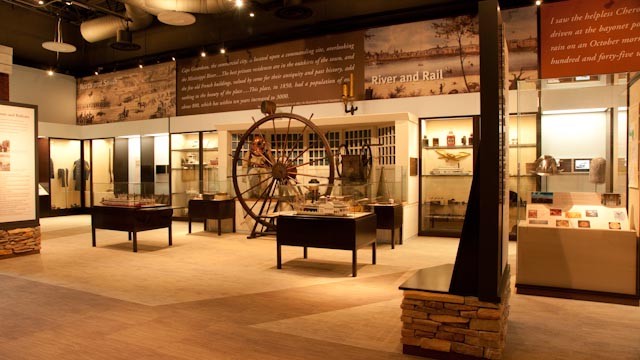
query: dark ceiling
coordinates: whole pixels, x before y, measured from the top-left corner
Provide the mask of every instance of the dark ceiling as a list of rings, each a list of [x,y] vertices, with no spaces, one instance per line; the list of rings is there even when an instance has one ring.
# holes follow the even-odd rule
[[[278,17],[277,13],[290,4],[292,0],[245,0],[245,7],[216,14],[196,14],[197,23],[187,26],[172,26],[164,24],[155,19],[148,28],[134,32],[132,41],[142,46],[138,51],[118,51],[109,47],[116,37],[94,43],[85,42],[80,33],[80,24],[84,21],[111,14],[121,14],[124,10],[124,3],[114,0],[48,0],[42,5],[38,5],[38,0],[0,0],[0,44],[14,48],[14,63],[43,69],[54,68],[58,71],[76,76],[92,74],[95,70],[110,71],[132,67],[142,60],[147,64],[166,61],[173,57],[195,57],[200,51],[215,52],[223,45],[230,51],[283,41],[365,28],[441,17],[474,11],[477,1],[473,0],[298,0],[301,6],[312,12],[311,16],[305,19],[287,20]],[[76,46],[78,51],[68,54],[51,52],[42,48],[41,43],[53,40],[58,16],[62,21],[62,32],[65,42]],[[533,5],[534,0],[505,0],[500,2],[503,8]],[[249,12],[254,12],[256,17],[249,17]]]

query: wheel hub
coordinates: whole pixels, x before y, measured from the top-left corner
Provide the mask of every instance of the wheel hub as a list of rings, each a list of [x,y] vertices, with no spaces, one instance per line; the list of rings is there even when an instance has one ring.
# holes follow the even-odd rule
[[[272,174],[273,178],[280,180],[284,180],[288,178],[288,174],[287,167],[285,164],[278,162],[272,167]]]

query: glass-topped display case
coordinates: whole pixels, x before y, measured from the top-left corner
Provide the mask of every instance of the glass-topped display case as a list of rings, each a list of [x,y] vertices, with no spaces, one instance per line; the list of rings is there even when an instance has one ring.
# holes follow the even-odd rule
[[[107,206],[130,207],[135,207],[156,206],[167,205],[165,201],[168,199],[166,196],[154,194],[152,190],[156,184],[152,183],[119,183],[94,183],[94,189],[99,189],[102,191],[94,191],[94,206]]]
[[[421,147],[420,218],[419,231],[420,235],[452,236],[459,236],[464,219],[473,175],[474,155],[474,145],[473,138],[474,128],[478,123],[478,117],[470,116],[466,117],[421,119]]]

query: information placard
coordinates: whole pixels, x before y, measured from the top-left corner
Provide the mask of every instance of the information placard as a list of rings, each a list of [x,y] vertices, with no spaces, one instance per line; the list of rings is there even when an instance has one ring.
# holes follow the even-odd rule
[[[640,69],[640,0],[596,1],[572,0],[545,4],[541,7],[540,27],[541,51],[541,78],[554,78],[581,75],[607,74],[618,72],[636,71]]]
[[[0,103],[0,228],[6,228],[12,224],[32,221],[37,222],[36,191],[36,159],[35,150],[36,128],[36,107],[32,106],[7,103]]]

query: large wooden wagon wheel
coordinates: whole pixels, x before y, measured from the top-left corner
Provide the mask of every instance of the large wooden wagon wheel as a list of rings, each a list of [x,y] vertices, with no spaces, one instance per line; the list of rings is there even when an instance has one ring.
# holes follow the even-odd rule
[[[275,113],[264,117],[253,124],[241,137],[233,155],[232,179],[236,197],[248,216],[254,219],[256,223],[250,237],[256,237],[256,227],[259,223],[267,230],[260,233],[276,232],[277,226],[269,214],[280,210],[279,194],[282,185],[307,185],[312,178],[319,180],[321,189],[324,190],[324,195],[330,195],[333,187],[335,166],[331,149],[327,140],[318,127],[305,117],[291,113]],[[315,133],[314,141],[309,141],[309,133]],[[317,151],[318,148],[324,148],[324,152]]]

